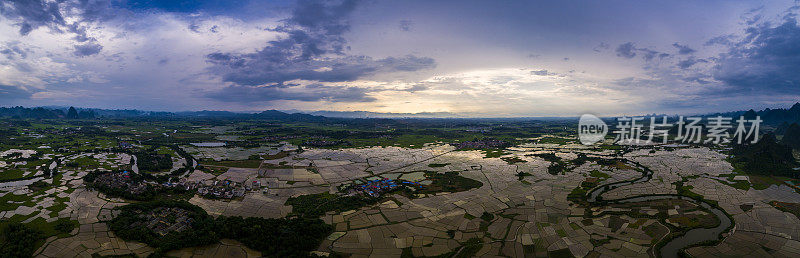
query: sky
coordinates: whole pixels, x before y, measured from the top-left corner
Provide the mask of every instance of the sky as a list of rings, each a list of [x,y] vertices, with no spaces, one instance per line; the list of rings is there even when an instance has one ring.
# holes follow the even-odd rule
[[[691,114],[765,108],[785,108],[800,100],[800,51],[799,3],[794,1],[688,1],[393,1],[389,0],[291,1],[222,0],[209,1],[99,0],[0,0],[0,106],[70,106],[93,108],[168,111],[214,110],[253,112],[267,110],[360,111],[403,113],[448,112],[458,116],[487,117],[573,116],[588,113],[607,116],[651,114]]]

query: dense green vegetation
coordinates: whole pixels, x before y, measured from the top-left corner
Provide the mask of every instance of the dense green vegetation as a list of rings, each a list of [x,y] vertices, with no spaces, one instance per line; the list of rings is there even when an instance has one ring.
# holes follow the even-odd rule
[[[31,257],[36,247],[37,242],[38,242],[44,238],[44,234],[39,230],[32,228],[25,224],[17,223],[12,223],[5,227],[0,238],[0,256],[7,257]]]
[[[518,157],[502,157],[504,158],[500,158],[508,163],[508,164],[512,165],[518,163],[523,163],[528,162]]]
[[[284,205],[292,205],[292,213],[301,217],[317,218],[329,211],[333,211],[340,212],[357,209],[365,206],[372,205],[378,202],[378,199],[374,198],[369,198],[358,196],[342,196],[331,194],[326,192],[326,193],[303,195],[289,198]]]
[[[127,240],[134,240],[142,242],[161,251],[165,251],[184,247],[206,245],[217,242],[219,238],[216,232],[213,218],[206,213],[203,209],[187,202],[171,201],[158,201],[156,202],[138,203],[126,205],[119,208],[120,214],[113,219],[108,223],[109,227],[114,231],[117,236]],[[175,207],[189,211],[188,217],[192,219],[191,228],[181,232],[172,231],[165,235],[159,235],[142,224],[147,222],[140,214],[156,209],[159,207]]]
[[[157,201],[142,203],[130,204],[119,208],[120,214],[109,222],[110,228],[120,237],[127,240],[141,241],[155,248],[158,254],[162,254],[166,251],[185,247],[206,245],[215,243],[222,238],[234,239],[241,242],[248,247],[261,252],[265,257],[305,257],[311,251],[316,249],[324,238],[332,232],[332,226],[325,224],[321,219],[301,218],[289,218],[275,219],[231,217],[221,216],[215,219],[210,216],[201,208],[184,201]],[[177,208],[188,211],[191,219],[191,227],[180,232],[171,231],[164,235],[158,234],[146,226],[144,213],[164,207]]]
[[[785,132],[783,137],[781,143],[790,147],[796,150],[800,150],[800,126],[796,123],[791,123],[793,124],[789,125]]]
[[[170,154],[160,154],[153,151],[143,151],[134,153],[137,158],[137,164],[140,171],[144,171],[157,172],[172,169],[172,160]]]
[[[332,233],[333,227],[316,218],[294,218],[268,219],[253,217],[248,218],[219,216],[215,221],[216,231],[220,237],[238,240],[248,247],[261,252],[265,257],[307,257],[309,252],[317,249],[324,238]]]
[[[432,164],[428,164],[428,167],[435,168],[444,167],[446,166],[451,164],[449,163],[440,163],[442,164],[434,163],[430,163]]]
[[[776,176],[797,177],[799,172],[792,170],[799,166],[793,155],[792,150],[790,147],[778,143],[774,135],[770,134],[765,134],[758,142],[753,144],[735,145],[730,152],[732,156],[730,160],[734,167],[748,174],[757,175]]]
[[[474,256],[482,249],[483,245],[483,240],[479,238],[471,238],[464,243],[462,244],[462,248],[458,251],[456,255],[452,257],[456,258],[476,257]]]
[[[431,184],[418,189],[413,193],[424,194],[433,194],[441,192],[458,192],[465,191],[476,188],[480,188],[484,184],[479,181],[460,176],[458,172],[449,172],[442,173],[432,172],[426,172],[425,177],[433,182]]]

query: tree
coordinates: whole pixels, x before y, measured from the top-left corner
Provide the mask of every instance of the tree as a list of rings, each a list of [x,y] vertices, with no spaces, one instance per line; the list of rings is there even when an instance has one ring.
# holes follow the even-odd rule
[[[12,223],[7,225],[0,239],[0,256],[7,257],[31,257],[34,251],[38,241],[43,240],[43,233],[36,229],[30,227],[24,224],[16,223]]]
[[[70,107],[67,113],[66,118],[69,119],[78,119],[79,117],[77,110],[73,107]]]
[[[75,227],[75,225],[71,220],[67,219],[62,219],[57,221],[54,227],[54,228],[60,232],[64,233],[68,233],[72,231]]]

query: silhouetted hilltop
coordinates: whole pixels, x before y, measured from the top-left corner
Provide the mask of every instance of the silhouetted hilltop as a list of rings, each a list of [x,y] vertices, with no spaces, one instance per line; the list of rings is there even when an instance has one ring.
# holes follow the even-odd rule
[[[784,135],[782,139],[782,143],[794,149],[799,150],[800,150],[800,125],[797,124],[799,123],[791,123],[793,124],[789,125],[785,131]]]
[[[735,166],[743,170],[748,174],[763,175],[798,177],[798,172],[793,169],[799,166],[792,153],[792,148],[779,143],[774,134],[765,134],[756,144],[750,144],[734,145],[731,151],[732,156],[731,163]]]
[[[747,119],[752,119],[758,116],[763,120],[765,124],[777,125],[781,125],[783,123],[791,124],[792,123],[800,122],[800,103],[795,103],[793,106],[787,109],[780,109],[782,108],[774,109],[767,108],[760,111],[756,111],[752,109],[745,111],[739,111],[723,113],[713,114],[714,115],[719,115],[732,117],[736,117],[743,116]]]

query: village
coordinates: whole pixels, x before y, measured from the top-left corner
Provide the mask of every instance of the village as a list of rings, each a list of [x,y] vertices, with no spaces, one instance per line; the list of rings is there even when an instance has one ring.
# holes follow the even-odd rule
[[[244,196],[246,192],[253,191],[263,190],[259,181],[241,183],[228,180],[216,180],[190,181],[186,178],[182,178],[176,182],[169,182],[159,183],[142,179],[134,180],[135,175],[128,171],[119,171],[117,172],[111,172],[101,173],[94,178],[93,185],[100,187],[122,191],[129,196],[134,196],[142,194],[148,191],[161,192],[168,190],[176,190],[190,192],[194,192],[203,197],[214,199],[232,199]]]
[[[369,197],[374,198],[378,198],[386,194],[405,187],[410,187],[415,190],[414,186],[421,187],[419,182],[413,182],[404,180],[383,178],[379,179],[367,180],[365,183],[347,186],[344,191],[347,195]]]

